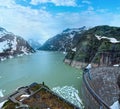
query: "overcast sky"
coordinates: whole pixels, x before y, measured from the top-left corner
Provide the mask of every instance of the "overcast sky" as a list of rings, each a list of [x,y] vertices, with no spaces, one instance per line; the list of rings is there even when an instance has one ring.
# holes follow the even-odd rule
[[[84,26],[92,27],[98,25],[105,25],[120,26],[120,0],[0,0],[0,26],[4,28],[8,31],[12,32],[17,35],[24,37],[26,39],[33,37],[38,39],[42,42],[62,31],[67,28],[76,28]]]

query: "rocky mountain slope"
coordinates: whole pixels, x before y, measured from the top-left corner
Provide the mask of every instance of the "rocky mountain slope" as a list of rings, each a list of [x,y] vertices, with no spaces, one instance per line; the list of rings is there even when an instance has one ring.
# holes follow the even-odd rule
[[[93,63],[93,65],[98,66],[106,66],[111,65],[120,64],[120,28],[118,27],[102,26],[99,26],[92,28],[88,30],[81,34],[80,38],[76,46],[75,47],[76,51],[71,49],[68,53],[65,58],[65,62],[71,64],[73,66],[81,67],[85,67],[88,63]]]
[[[81,27],[83,28],[77,28],[67,29],[62,32],[63,33],[58,34],[55,36],[47,40],[39,49],[40,50],[57,51],[62,51],[67,52],[73,48],[75,47],[78,42],[79,38],[80,38],[81,34],[82,33],[88,28],[84,27]]]
[[[30,38],[32,39],[29,39],[27,40],[30,46],[36,50],[40,48],[41,46],[40,42],[38,40],[34,39]]]
[[[26,41],[21,37],[17,36],[12,33],[7,31],[3,28],[0,27],[0,61],[1,61],[7,58],[12,58],[14,56],[26,54],[35,52],[33,48],[26,42],[28,41]]]

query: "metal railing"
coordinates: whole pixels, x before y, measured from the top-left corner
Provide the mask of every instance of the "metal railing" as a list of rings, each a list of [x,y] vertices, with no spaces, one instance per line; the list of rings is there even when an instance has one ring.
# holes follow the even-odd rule
[[[100,108],[98,109],[103,109],[104,106],[105,108],[106,109],[110,109],[110,108],[106,102],[105,104],[105,101],[101,99],[99,95],[97,94],[96,93],[90,85],[87,79],[87,74],[89,73],[83,72],[83,81],[87,89],[96,102],[99,104]]]

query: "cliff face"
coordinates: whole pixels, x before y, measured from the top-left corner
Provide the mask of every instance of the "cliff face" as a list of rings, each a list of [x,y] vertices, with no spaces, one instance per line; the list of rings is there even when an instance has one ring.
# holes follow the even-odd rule
[[[97,65],[98,66],[116,66],[117,64],[117,67],[120,63],[120,51],[118,50],[105,50],[107,51],[103,51],[99,53],[96,53],[96,55],[93,59],[92,63]]]
[[[81,34],[77,44],[74,46],[74,50],[73,47],[67,54],[64,61],[72,66],[74,66],[78,68],[85,67],[90,63],[95,67],[96,66],[100,66],[96,68],[92,68],[90,71],[92,79],[90,80],[88,76],[87,77],[88,82],[93,90],[94,90],[96,94],[110,106],[111,105],[118,99],[119,90],[116,83],[117,78],[120,73],[120,67],[115,67],[116,66],[120,65],[120,28],[116,27],[104,26],[98,26],[88,30]],[[83,80],[81,90],[82,94],[81,94],[84,101],[85,107],[87,109],[96,109],[100,108],[100,106],[93,97],[87,89],[85,84]]]
[[[66,62],[74,66],[84,67],[85,66],[89,63],[93,63],[94,66],[105,66],[109,65],[120,64],[120,28],[116,27],[102,26],[98,26],[93,28],[92,28],[83,33],[82,33],[77,45],[75,46],[76,50],[77,51],[73,51],[71,48],[71,51],[69,51],[65,58],[65,62]],[[76,65],[75,62],[79,62],[80,63]],[[69,63],[68,61],[69,59]]]

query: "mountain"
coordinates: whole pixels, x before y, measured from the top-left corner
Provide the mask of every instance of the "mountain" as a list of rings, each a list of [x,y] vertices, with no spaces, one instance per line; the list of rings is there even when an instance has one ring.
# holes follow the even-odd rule
[[[118,27],[112,27],[105,25],[103,26],[97,26],[88,30],[83,33],[80,34],[80,37],[78,42],[75,47],[75,50],[71,49],[67,54],[64,61],[67,63],[71,64],[73,66],[80,67],[78,68],[84,67],[88,64],[91,63],[95,66],[106,66],[111,65],[120,64],[120,28]]]
[[[41,47],[41,45],[39,41],[34,39],[28,39],[28,44],[29,42],[30,46],[36,50]]]
[[[25,41],[22,37],[14,35],[13,33],[7,31],[3,28],[0,27],[0,61],[1,61],[7,58],[12,58],[14,56],[26,54],[35,52],[33,48],[29,45],[27,41]]]
[[[55,36],[47,40],[39,49],[40,50],[57,51],[61,51],[68,52],[71,48],[75,48],[73,47],[77,44],[79,37],[80,39],[81,33],[83,33],[87,28],[85,26],[81,28],[75,28],[69,29],[69,28],[63,31],[62,33],[58,34]]]

